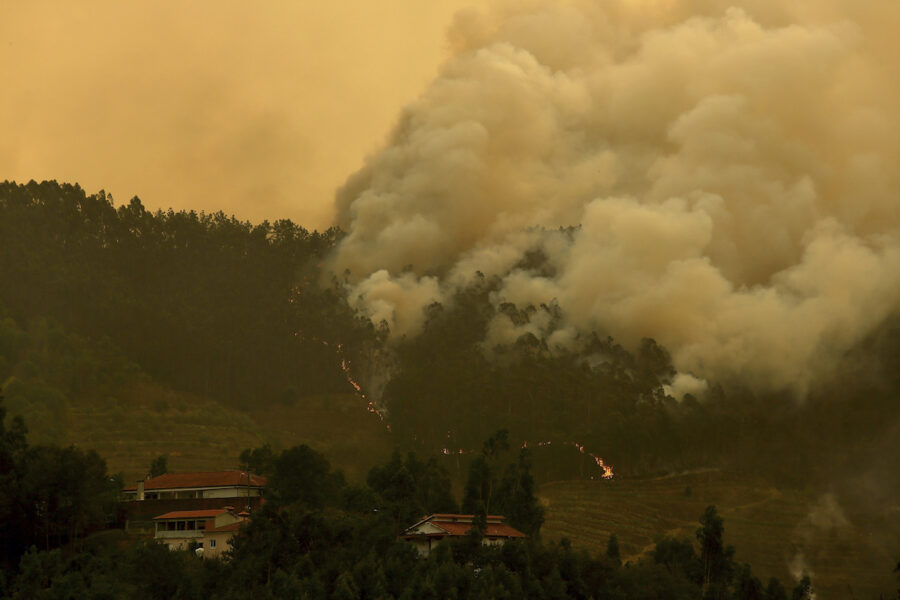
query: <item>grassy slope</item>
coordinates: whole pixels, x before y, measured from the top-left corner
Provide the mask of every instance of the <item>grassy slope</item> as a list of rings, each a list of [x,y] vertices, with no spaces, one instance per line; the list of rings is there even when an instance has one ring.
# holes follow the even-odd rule
[[[240,451],[269,442],[276,450],[304,443],[324,453],[335,466],[342,468],[351,480],[359,480],[373,465],[387,459],[393,442],[377,417],[362,410],[363,402],[351,394],[301,399],[295,406],[241,411],[226,407],[210,399],[167,390],[151,384],[143,384],[122,393],[120,399],[92,399],[90,404],[74,403],[68,407],[65,439],[60,441],[95,450],[106,459],[110,472],[122,472],[127,482],[143,476],[154,456],[167,455],[170,471],[211,470],[237,468]],[[39,433],[40,423],[30,426]]]
[[[845,598],[872,598],[882,591],[890,597],[897,585],[891,571],[896,562],[883,543],[861,532],[854,523],[830,526],[819,517],[819,529],[813,527],[809,518],[810,510],[820,499],[797,491],[779,490],[760,478],[740,474],[707,471],[645,480],[579,481],[553,482],[541,486],[540,496],[547,509],[547,520],[541,533],[547,539],[569,538],[575,546],[597,553],[604,552],[610,533],[618,535],[623,560],[633,559],[652,549],[655,537],[665,534],[694,538],[698,518],[707,505],[714,504],[724,520],[726,543],[736,546],[736,560],[751,563],[756,575],[765,582],[772,576],[778,577],[786,586],[793,585],[789,564],[801,555],[821,600]]]

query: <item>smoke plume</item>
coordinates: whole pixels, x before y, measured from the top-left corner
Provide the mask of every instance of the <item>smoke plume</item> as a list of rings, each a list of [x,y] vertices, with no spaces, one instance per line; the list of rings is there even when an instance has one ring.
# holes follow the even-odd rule
[[[729,7],[703,0],[541,1],[458,15],[448,37],[456,53],[422,95],[405,109],[388,142],[337,192],[339,223],[348,233],[330,260],[333,271],[348,275],[350,302],[376,322],[387,321],[393,336],[417,334],[429,302],[447,302],[479,272],[502,281],[492,300],[524,306],[556,303],[563,320],[525,325],[555,348],[577,345],[580,331],[606,332],[629,347],[650,336],[670,349],[684,388],[703,389],[701,378],[736,379],[758,388],[804,391],[812,380],[897,310],[900,299],[900,115],[900,65],[892,38],[900,22],[900,4],[891,1],[790,3],[746,0]],[[500,313],[485,333],[485,348],[511,342],[525,331]],[[525,254],[536,252],[546,258],[539,269],[522,266]]]

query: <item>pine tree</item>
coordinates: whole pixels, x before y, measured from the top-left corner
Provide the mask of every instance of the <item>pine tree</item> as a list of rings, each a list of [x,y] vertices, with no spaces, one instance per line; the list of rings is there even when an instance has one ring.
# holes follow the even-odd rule
[[[606,550],[606,555],[612,562],[618,566],[621,565],[621,559],[619,545],[616,534],[612,533],[609,538]]]

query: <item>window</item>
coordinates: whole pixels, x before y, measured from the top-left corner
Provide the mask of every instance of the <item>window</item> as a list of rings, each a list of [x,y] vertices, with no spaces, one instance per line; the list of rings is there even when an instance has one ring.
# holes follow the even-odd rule
[[[209,544],[210,549],[216,548],[216,540],[214,539],[210,539]]]

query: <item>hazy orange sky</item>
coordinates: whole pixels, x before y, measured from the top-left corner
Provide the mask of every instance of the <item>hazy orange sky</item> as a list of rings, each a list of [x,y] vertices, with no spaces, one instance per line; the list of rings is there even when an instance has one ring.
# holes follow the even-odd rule
[[[252,221],[289,217],[308,227],[320,228],[332,223],[334,191],[384,139],[402,107],[422,91],[448,53],[445,32],[456,11],[487,0],[343,0],[334,3],[306,1],[249,3],[205,0],[180,3],[151,0],[30,1],[0,0],[0,133],[0,180],[54,179],[80,183],[89,193],[105,188],[120,204],[137,194],[149,208],[221,210]]]

